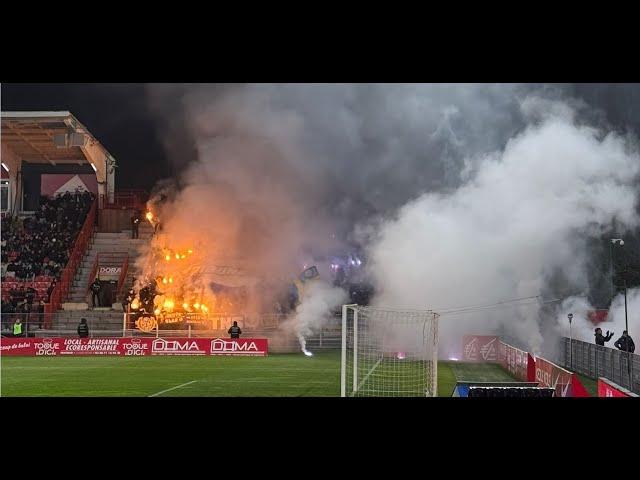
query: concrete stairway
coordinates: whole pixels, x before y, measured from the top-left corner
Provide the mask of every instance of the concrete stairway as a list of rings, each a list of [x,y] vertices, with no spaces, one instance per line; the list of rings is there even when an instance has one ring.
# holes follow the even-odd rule
[[[129,265],[122,294],[118,297],[118,301],[131,285],[134,277],[138,273],[135,269],[135,263],[139,255],[139,249],[142,245],[149,244],[154,230],[148,222],[143,222],[139,228],[139,239],[131,239],[131,231],[129,230],[118,233],[110,233],[96,232],[86,253],[78,269],[69,297],[68,302],[79,303],[90,303],[90,297],[87,290],[90,281],[89,276],[90,275],[98,253],[127,252],[129,256]]]

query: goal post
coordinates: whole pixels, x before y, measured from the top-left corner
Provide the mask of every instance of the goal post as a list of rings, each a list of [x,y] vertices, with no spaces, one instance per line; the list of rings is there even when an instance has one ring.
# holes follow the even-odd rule
[[[438,314],[429,310],[407,311],[350,304],[342,306],[341,397],[358,396],[424,396],[428,397],[437,396],[438,318]]]

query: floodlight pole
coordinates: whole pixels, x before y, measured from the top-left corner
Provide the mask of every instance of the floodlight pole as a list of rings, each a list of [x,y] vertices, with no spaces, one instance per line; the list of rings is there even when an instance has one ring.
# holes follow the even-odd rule
[[[615,281],[614,283],[615,270],[613,260],[613,245],[617,243],[624,246],[624,240],[621,238],[611,238],[610,241],[610,267],[611,283],[611,299],[613,300],[615,293]]]
[[[625,322],[625,330],[627,331],[627,335],[630,335],[628,331],[628,324],[627,301],[627,285],[626,278],[624,278],[624,288]],[[631,360],[629,348],[629,342],[627,339],[627,363],[629,376],[630,386],[632,386],[631,371]]]
[[[572,331],[572,327],[571,329],[573,314],[569,312],[568,317],[569,322],[570,338],[570,344],[569,348],[570,358],[570,369],[573,370],[572,357]]]

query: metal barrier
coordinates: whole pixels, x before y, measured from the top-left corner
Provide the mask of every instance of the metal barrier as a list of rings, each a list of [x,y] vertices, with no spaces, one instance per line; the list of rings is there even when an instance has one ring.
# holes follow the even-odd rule
[[[100,196],[99,200],[101,209],[136,209],[141,211],[146,208],[146,203],[150,195],[146,191],[138,189],[132,189],[130,190],[122,190],[114,193],[113,203],[106,202],[103,194]]]
[[[45,326],[45,314],[42,312],[31,312],[27,313],[2,313],[0,320],[0,333],[4,336],[13,337],[13,326],[19,318],[22,325],[22,332],[21,336],[25,337],[30,336],[35,336],[36,332],[43,330]]]
[[[202,337],[206,338],[217,337],[225,338],[229,336],[225,330],[198,330],[194,329],[178,330],[162,330],[150,332],[143,332],[137,329],[117,330],[94,330],[89,325],[89,338],[114,337],[119,337],[123,338],[127,337],[168,338],[174,337],[185,338],[195,338]],[[306,340],[306,348],[312,351],[330,349],[339,349],[341,346],[341,333],[332,329],[323,329],[318,332],[310,336]],[[77,331],[68,329],[54,330],[40,330],[36,328],[30,331],[28,336],[41,338],[50,337],[78,337]],[[243,337],[247,338],[258,337],[272,337],[279,332],[272,330],[248,330],[243,332]],[[3,331],[3,336],[14,336]]]
[[[562,337],[560,345],[559,364],[573,371],[594,379],[604,377],[635,393],[640,393],[640,355],[630,353],[606,347],[573,339]]]

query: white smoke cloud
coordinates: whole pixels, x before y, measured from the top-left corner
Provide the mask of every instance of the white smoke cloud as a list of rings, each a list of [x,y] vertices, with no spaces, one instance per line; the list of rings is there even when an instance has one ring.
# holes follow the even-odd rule
[[[440,309],[461,306],[486,304],[510,299],[541,295],[550,275],[560,269],[573,289],[586,290],[584,244],[587,237],[600,235],[615,219],[628,228],[637,226],[638,220],[635,210],[636,194],[632,184],[640,166],[639,157],[621,137],[576,124],[566,105],[541,104],[531,99],[524,103],[528,112],[542,108],[547,114],[538,117],[538,121],[510,140],[503,150],[479,159],[476,175],[450,194],[428,193],[403,207],[395,219],[384,223],[370,249],[373,272],[382,291],[377,300],[379,304]],[[490,333],[502,331],[515,337],[535,352],[541,352],[544,333],[541,329],[540,305],[534,304],[523,307],[486,310],[464,315],[442,315],[440,331],[444,344],[466,333]]]
[[[321,280],[309,282],[306,286],[300,302],[296,310],[294,322],[294,327],[303,352],[306,352],[306,339],[311,335],[320,331],[322,327],[330,317],[332,309],[333,310],[347,301],[347,296],[344,290],[330,285]]]
[[[296,257],[304,245],[327,249],[338,232],[367,244],[380,305],[444,309],[540,295],[559,271],[568,292],[587,292],[585,239],[599,236],[615,219],[622,227],[636,227],[634,179],[640,164],[632,143],[616,135],[577,123],[586,105],[576,102],[558,102],[558,93],[542,98],[528,94],[538,86],[506,85],[251,85],[247,86],[156,86],[149,89],[154,110],[165,113],[167,149],[184,172],[180,181],[182,191],[165,214],[168,228],[222,257],[243,257],[263,275],[296,276]],[[440,321],[442,342],[459,342],[458,334],[499,332],[516,337],[524,344],[539,352],[548,329],[556,334],[558,309],[553,309],[550,328],[545,321],[546,312],[536,300],[497,309],[444,315]],[[308,325],[332,301],[307,299],[300,325]],[[184,152],[195,152],[196,160],[185,168]],[[176,139],[185,139],[182,149]]]
[[[600,323],[596,326],[601,328],[605,335],[607,331],[614,332],[613,336],[606,346],[614,349],[614,343],[622,334],[628,322],[628,331],[632,338],[640,331],[640,295],[640,289],[636,288],[627,291],[627,322],[625,322],[624,294],[620,293],[612,301],[606,321]],[[584,297],[570,297],[563,302],[556,318],[558,335],[569,337],[568,314],[573,313],[574,317],[572,321],[572,334],[574,339],[594,343],[595,327],[587,317],[588,312],[594,309]]]

